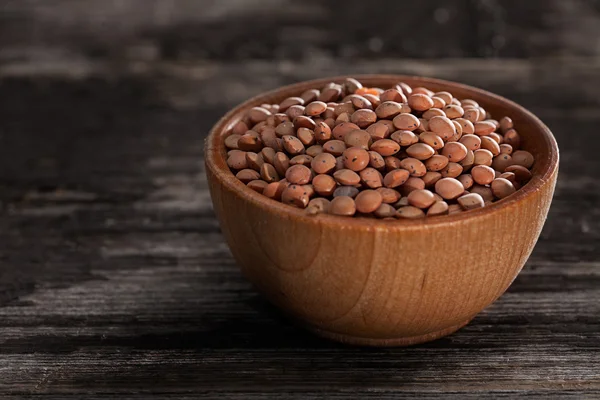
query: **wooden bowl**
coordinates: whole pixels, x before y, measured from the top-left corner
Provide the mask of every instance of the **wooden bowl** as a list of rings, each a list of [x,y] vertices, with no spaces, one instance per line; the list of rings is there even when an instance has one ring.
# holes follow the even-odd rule
[[[230,111],[215,125],[206,141],[206,169],[214,208],[227,243],[243,272],[270,301],[310,330],[320,335],[343,342],[362,345],[385,346],[408,345],[430,341],[455,332],[506,291],[527,260],[539,236],[551,203],[558,171],[558,148],[552,133],[536,116],[514,102],[480,89],[443,80],[397,75],[354,76],[366,85],[385,88],[402,81],[412,86],[424,86],[435,91],[448,90],[457,97],[474,99],[495,116],[510,115],[523,140],[523,147],[536,156],[532,179],[513,195],[484,208],[452,215],[413,220],[386,221],[325,215],[309,216],[301,210],[264,197],[237,180],[227,166],[224,139],[247,109],[265,103],[276,103],[310,88],[319,88],[331,81],[342,81],[344,77],[329,78],[294,84],[255,97]]]

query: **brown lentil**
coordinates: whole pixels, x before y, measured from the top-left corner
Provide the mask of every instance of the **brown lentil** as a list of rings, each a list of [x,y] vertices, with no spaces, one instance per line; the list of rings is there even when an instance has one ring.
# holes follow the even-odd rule
[[[394,141],[390,139],[383,139],[377,141],[372,144],[370,149],[378,153],[383,156],[390,156],[396,154],[400,149],[400,145]]]
[[[282,152],[278,152],[275,156],[274,164],[273,165],[277,173],[281,175],[282,176],[284,176],[287,169],[289,168],[290,164],[290,160],[288,156],[284,153]]]
[[[346,146],[344,142],[340,140],[329,140],[329,141],[323,144],[323,151],[331,154],[337,157],[342,155],[346,148]]]
[[[443,178],[436,182],[435,187],[436,193],[446,200],[450,200],[455,199],[461,195],[464,191],[464,187],[459,180],[452,178]]]
[[[418,159],[409,157],[402,160],[400,162],[401,167],[409,171],[411,176],[418,177],[424,176],[426,174],[427,170],[424,164]]]
[[[514,173],[517,181],[521,183],[527,182],[530,178],[531,180],[532,173],[526,168],[520,165],[513,165],[506,168],[504,172],[510,172]]]
[[[400,218],[411,219],[416,219],[425,217],[425,213],[419,208],[412,206],[408,205],[410,206],[404,206],[399,208],[396,213],[396,217]]]
[[[397,202],[393,204],[393,207],[398,208],[409,205],[408,202],[408,198],[406,197],[401,197]]]
[[[488,136],[482,136],[480,137],[481,141],[481,148],[487,150],[491,152],[493,156],[498,156],[496,155],[500,154],[500,149],[498,143]]]
[[[301,185],[296,185],[292,184],[283,190],[281,197],[283,203],[288,204],[295,206],[299,208],[304,208],[307,206],[310,199],[308,193],[305,188]]]
[[[344,166],[349,169],[357,172],[362,170],[368,166],[370,159],[369,155],[367,151],[360,147],[351,147],[346,149],[343,153]]]
[[[345,196],[340,196],[338,197],[334,197],[330,204],[330,213],[336,215],[347,216],[351,216],[355,214],[356,210],[356,206],[355,202],[351,197]]]
[[[458,198],[457,200],[460,206],[466,211],[473,209],[484,207],[484,200],[480,194],[474,193],[469,193]]]
[[[427,144],[435,150],[439,150],[443,148],[444,146],[444,142],[442,138],[436,134],[432,132],[427,131],[427,132],[420,133],[417,140],[419,140],[423,143]],[[406,146],[408,145],[403,145]]]
[[[253,180],[257,180],[261,177],[259,173],[257,171],[250,169],[243,169],[236,174],[236,178],[246,184]]]
[[[407,179],[407,181],[400,187],[401,193],[405,196],[406,196],[411,192],[414,190],[423,189],[425,188],[425,183],[421,178],[417,177],[412,177],[412,176]]]
[[[419,136],[410,131],[403,130],[401,131],[397,131],[391,134],[390,138],[402,146],[406,147],[416,143],[419,141]]]
[[[324,198],[315,198],[311,200],[310,200],[306,209],[306,212],[311,215],[319,214],[320,213],[328,213],[330,208],[330,201]]]
[[[428,188],[433,186],[438,180],[442,178],[442,174],[438,172],[430,171],[428,171],[422,178],[425,184],[426,185],[424,186]]]
[[[265,188],[267,187],[268,183],[262,180],[255,180],[248,182],[247,186],[253,190],[261,194],[262,194]]]
[[[393,188],[397,187],[406,183],[409,178],[410,174],[408,170],[402,169],[396,169],[391,171],[386,174],[383,180],[383,184],[388,188]]]
[[[493,116],[472,99],[459,100],[449,92],[434,92],[424,87],[412,88],[405,83],[399,83],[386,90],[374,87],[365,87],[356,79],[348,78],[341,83],[330,83],[320,89],[311,89],[275,104],[265,104],[249,109],[231,129],[224,141],[227,165],[249,188],[268,197],[306,210],[310,214],[329,213],[352,216],[375,217],[388,220],[394,218],[414,218],[455,213],[487,205],[512,194],[530,179],[534,158],[530,152],[521,149],[521,139],[511,118],[504,116]]]
[[[466,134],[461,137],[459,141],[461,143],[469,150],[474,151],[478,150],[481,146],[481,139],[480,137],[473,134]]]
[[[502,173],[505,171],[506,167],[513,165],[514,161],[512,159],[511,155],[507,154],[502,154],[502,153],[493,159],[492,166],[493,169],[500,173]]]
[[[429,207],[435,202],[435,198],[432,192],[426,189],[418,189],[409,193],[407,197],[409,205],[423,209],[425,209]]]
[[[448,164],[449,160],[446,156],[442,155],[433,155],[432,157],[425,161],[425,165],[428,171],[439,171],[445,168]]]
[[[336,188],[336,181],[329,175],[323,174],[319,174],[314,177],[312,181],[313,188],[318,195],[327,197],[332,195]]]
[[[306,149],[306,154],[314,158],[316,156],[319,154],[323,153],[323,147],[320,145],[313,145]]]
[[[471,175],[469,174],[463,174],[456,178],[459,180],[463,186],[465,190],[468,190],[473,186],[474,182],[474,181]]]
[[[479,122],[474,122],[474,126],[475,134],[479,136],[486,136],[495,131],[496,127],[492,122],[486,121],[477,121]]]
[[[467,149],[463,143],[457,142],[448,142],[444,147],[441,154],[446,157],[449,161],[454,162],[459,162],[465,158],[467,154]]]
[[[363,184],[372,189],[380,188],[383,184],[383,179],[381,173],[375,169],[371,167],[366,168],[359,172],[359,175]]]
[[[433,102],[433,107],[437,108],[441,108],[445,106],[446,104],[446,102],[441,98],[436,96],[432,96],[431,98]]]
[[[513,160],[515,165],[519,165],[529,169],[533,166],[534,160],[534,158],[532,154],[527,151],[522,150],[518,150],[514,152],[513,151],[512,158]]]
[[[425,111],[433,107],[434,103],[432,99],[427,95],[421,93],[417,93],[413,92],[408,98],[408,104],[411,109],[418,111]]]
[[[394,217],[396,213],[396,209],[392,206],[390,204],[382,203],[373,213],[376,217],[381,218],[385,218]]]
[[[492,164],[493,159],[493,155],[489,150],[485,149],[479,149],[475,151],[474,152],[474,162],[473,160],[474,165],[482,165],[491,166]]]
[[[239,150],[231,150],[228,154],[227,163],[230,168],[236,170],[240,170],[248,168],[248,163],[246,157],[246,152]]]
[[[239,149],[238,144],[238,142],[240,138],[243,134],[231,134],[224,141],[227,148],[232,149]],[[242,123],[244,122],[239,122]]]
[[[350,118],[351,122],[357,125],[361,128],[365,128],[377,121],[377,116],[374,111],[367,109],[359,109],[352,114]]]
[[[313,130],[316,128],[316,124],[315,120],[311,119],[310,117],[304,116],[298,116],[293,119],[293,124],[295,129],[298,129],[303,127],[306,128]]]
[[[382,196],[378,191],[374,190],[367,189],[362,191],[356,196],[355,200],[356,210],[362,213],[371,213],[378,209],[382,202]]]
[[[256,153],[252,152],[246,152],[246,154],[245,155],[248,167],[257,171],[260,171],[261,168],[264,163],[262,156]]]
[[[382,196],[382,200],[384,204],[385,203],[392,204],[397,202],[401,197],[400,192],[399,194],[396,190],[385,187],[381,187],[376,189]]]
[[[419,127],[420,123],[418,118],[412,114],[406,113],[401,113],[395,117],[392,121],[394,125],[398,130],[409,131],[413,131]]]
[[[493,180],[490,186],[492,191],[493,195],[499,199],[503,199],[516,191],[514,185],[507,179],[499,177]]]
[[[349,169],[343,169],[335,172],[333,175],[334,178],[339,184],[344,185],[354,186],[360,184],[360,176],[355,172]]]
[[[358,147],[363,149],[368,150],[371,143],[372,142],[370,134],[364,130],[354,130],[345,135],[343,140],[347,147]]]
[[[494,179],[495,175],[494,169],[488,166],[482,165],[476,165],[471,170],[471,174],[473,179],[477,184],[482,185],[487,185],[491,183]]]
[[[310,169],[303,165],[293,165],[286,171],[285,176],[286,180],[292,184],[297,184],[302,185],[306,184],[310,182],[312,173]]]
[[[516,130],[512,129],[510,129],[503,135],[504,143],[511,145],[513,148],[513,150],[518,150],[520,147],[520,137]]]
[[[448,204],[444,201],[435,201],[429,208],[427,212],[427,216],[431,216],[444,215],[448,214],[448,208],[449,208]]]
[[[334,128],[333,127],[332,134],[334,139],[339,140],[344,140],[345,135],[346,135],[351,132],[356,130],[360,130],[360,128],[357,124],[350,122],[342,122]]]
[[[499,145],[501,154],[506,154],[511,155],[513,151],[513,149],[511,145],[504,143]]]
[[[406,153],[411,157],[415,158],[419,160],[425,160],[431,158],[435,154],[435,150],[427,144],[423,143],[417,143],[412,145],[406,149]]]
[[[400,158],[393,156],[386,156],[388,157],[384,157],[385,169],[387,171],[393,171],[391,170],[402,168]]]
[[[275,159],[276,152],[273,148],[269,147],[264,147],[261,151],[261,155],[264,161],[270,164],[273,164]]]
[[[442,109],[445,113],[447,117],[451,119],[459,118],[463,116],[464,112],[463,108],[458,105],[452,104],[446,106]]]
[[[346,196],[353,198],[359,193],[359,189],[355,187],[351,186],[339,186],[334,190],[333,197]]]
[[[268,183],[274,182],[279,180],[280,179],[277,171],[274,166],[270,164],[264,163],[261,167],[260,171],[260,175],[261,179],[262,179]]]
[[[503,143],[503,137],[497,133],[493,132],[488,135],[488,136],[494,140],[495,142],[499,144],[499,145]]]
[[[447,140],[453,136],[456,132],[456,128],[450,119],[444,116],[434,116],[429,121],[429,130],[430,130],[440,136],[442,139]]]

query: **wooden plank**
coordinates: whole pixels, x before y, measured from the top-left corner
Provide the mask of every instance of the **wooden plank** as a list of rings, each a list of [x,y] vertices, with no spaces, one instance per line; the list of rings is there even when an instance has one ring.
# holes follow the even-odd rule
[[[595,87],[599,76],[597,63],[539,64],[535,61],[386,61],[379,64],[367,62],[349,66],[321,64],[307,72],[307,64],[275,65],[257,62],[242,64],[133,63],[114,70],[102,64],[74,76],[66,64],[47,73],[17,71],[18,62],[0,68],[0,201],[0,395],[48,398],[148,398],[190,397],[211,398],[357,398],[477,398],[484,395],[501,398],[596,397],[600,394],[600,250],[600,196],[596,150],[598,143]],[[404,349],[363,349],[338,345],[314,337],[293,326],[257,295],[241,275],[223,241],[211,210],[202,165],[203,138],[213,122],[233,103],[281,84],[322,75],[376,70],[406,71],[462,80],[499,92],[537,111],[554,131],[561,146],[561,172],[552,211],[532,258],[506,295],[455,335],[432,343]]]
[[[598,56],[600,51],[593,39],[599,36],[600,4],[599,0],[551,1],[538,0],[518,1],[439,0],[424,2],[409,7],[383,0],[370,1],[346,0],[343,4],[335,1],[307,0],[300,3],[290,0],[144,0],[30,1],[6,1],[0,14],[0,58],[19,58],[45,60],[69,57],[90,59],[177,59],[195,57],[217,60],[245,60],[255,58],[270,60],[305,59],[321,60],[393,57],[398,58],[471,57],[491,56],[527,58],[532,57],[549,57]]]

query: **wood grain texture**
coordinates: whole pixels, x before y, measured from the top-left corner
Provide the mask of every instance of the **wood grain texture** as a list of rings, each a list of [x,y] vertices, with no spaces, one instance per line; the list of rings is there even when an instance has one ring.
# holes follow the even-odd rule
[[[82,396],[140,398],[154,394],[158,397],[317,398],[324,393],[333,398],[414,398],[476,398],[483,393],[500,398],[558,396],[568,398],[595,397],[600,392],[600,322],[600,247],[600,185],[596,155],[599,100],[589,92],[590,83],[600,76],[594,64],[536,65],[525,61],[504,69],[497,61],[463,62],[440,61],[426,65],[431,75],[453,77],[496,91],[534,110],[555,133],[561,149],[561,172],[549,218],[528,264],[505,295],[454,336],[408,349],[370,350],[342,346],[315,338],[281,318],[242,277],[223,240],[211,210],[202,157],[204,135],[229,106],[247,96],[296,80],[347,72],[344,68],[315,68],[310,75],[302,64],[284,74],[275,66],[256,64],[210,68],[181,65],[156,66],[134,74],[131,68],[105,78],[102,71],[73,76],[70,69],[16,76],[11,68],[0,82],[1,153],[0,166],[2,306],[0,310],[0,393],[55,398]],[[387,68],[399,71],[423,63],[387,63]],[[238,85],[249,72],[256,77],[249,87]],[[361,72],[375,66],[368,63],[352,67]],[[493,80],[486,83],[483,71],[494,71]],[[206,85],[220,96],[205,96]],[[588,75],[586,84],[576,78]]]
[[[258,399],[363,399],[600,398],[600,179],[598,122],[600,70],[595,43],[598,13],[598,1],[477,1],[504,13],[488,11],[479,19],[471,7],[468,24],[454,24],[465,31],[435,27],[439,42],[424,34],[412,35],[410,24],[373,25],[359,36],[348,36],[349,27],[298,18],[298,11],[263,2],[279,16],[288,35],[274,35],[278,22],[264,22],[270,11],[256,11],[268,28],[261,31],[242,18],[215,12],[224,1],[178,1],[173,13],[187,14],[192,23],[173,23],[152,2],[118,1],[4,1],[0,14],[0,388],[1,398],[72,399],[180,399],[205,398]],[[211,126],[232,106],[258,93],[301,80],[348,73],[410,73],[460,81],[500,93],[532,110],[555,132],[561,151],[561,170],[547,224],[525,268],[506,293],[459,332],[441,340],[409,348],[369,349],[347,347],[316,338],[283,319],[239,273],[211,210],[202,157],[203,141]],[[483,55],[523,58],[430,60],[405,57]],[[411,51],[404,52],[400,36],[417,38]],[[490,44],[497,31],[506,39],[499,51]],[[223,41],[204,39],[209,34],[229,30]],[[453,17],[458,2],[443,2]],[[371,41],[371,33],[386,43],[377,53],[378,41]],[[294,37],[303,37],[301,45],[289,46]],[[197,22],[203,14],[214,22]],[[201,2],[204,13],[192,11]]]
[[[600,52],[596,39],[600,33],[600,0],[484,0],[438,0],[423,2],[415,7],[387,0],[347,0],[342,4],[334,0],[306,0],[301,3],[291,0],[49,0],[43,2],[32,0],[10,0],[3,4],[0,16],[0,58],[35,59],[44,62],[64,60],[67,56],[80,59],[143,60],[200,58],[210,60],[240,60],[257,59],[329,61],[389,57],[399,58],[472,57],[491,56],[509,58],[599,56]]]
[[[408,345],[432,340],[456,331],[503,293],[521,269],[532,250],[544,224],[554,190],[558,169],[558,150],[551,134],[543,124],[520,106],[486,92],[451,82],[402,76],[356,76],[364,85],[387,88],[401,81],[415,87],[424,86],[434,91],[448,91],[458,98],[474,99],[494,115],[509,115],[518,128],[525,148],[537,157],[532,180],[511,198],[486,208],[454,216],[393,223],[364,219],[344,219],[327,215],[309,216],[303,211],[272,201],[248,188],[236,179],[227,166],[224,141],[233,127],[250,108],[266,103],[277,104],[286,98],[299,95],[308,89],[323,87],[329,80],[311,81],[291,86],[252,99],[233,110],[215,126],[206,141],[206,166],[213,206],[228,244],[241,269],[269,300],[319,334],[347,343],[378,346]]]

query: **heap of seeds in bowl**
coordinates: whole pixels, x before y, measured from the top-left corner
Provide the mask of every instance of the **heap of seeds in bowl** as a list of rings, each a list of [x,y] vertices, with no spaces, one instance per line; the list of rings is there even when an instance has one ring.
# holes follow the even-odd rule
[[[250,109],[234,127],[225,141],[228,165],[238,179],[252,189],[271,199],[306,210],[310,214],[327,213],[344,216],[372,216],[383,219],[416,218],[456,213],[482,207],[511,195],[530,179],[534,158],[530,152],[520,149],[521,139],[510,118],[504,115],[497,121],[476,100],[458,99],[448,92],[434,92],[423,87],[412,87],[402,82],[388,89],[364,86],[357,80],[349,78],[342,83],[330,83],[320,89],[311,89],[276,104],[266,104]]]

